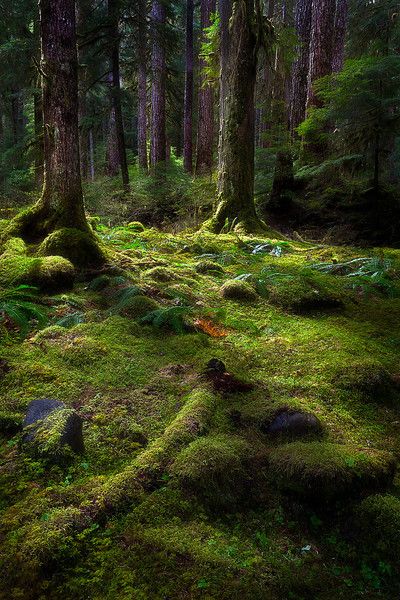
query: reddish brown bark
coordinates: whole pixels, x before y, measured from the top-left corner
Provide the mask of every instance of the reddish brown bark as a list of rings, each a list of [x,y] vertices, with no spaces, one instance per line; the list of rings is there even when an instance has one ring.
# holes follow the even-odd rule
[[[197,143],[196,166],[196,174],[199,175],[211,174],[213,162],[214,124],[214,112],[213,108],[214,102],[214,96],[212,87],[205,84],[204,78],[201,74],[200,80],[199,101],[198,122]],[[201,0],[201,26],[203,33],[205,28],[209,27],[211,23],[211,14],[215,12],[216,4],[215,0]],[[204,68],[204,62],[200,60],[200,69]]]
[[[165,46],[163,36],[163,32],[166,22],[166,9],[163,0],[153,0],[151,15],[152,35],[152,96],[151,100],[152,108],[151,131],[151,147],[150,160],[153,167],[165,163],[166,159],[166,59]]]
[[[348,0],[337,0],[334,34],[332,68],[333,72],[338,72],[342,70],[344,62],[345,50],[345,42],[347,29],[348,15]]]
[[[332,73],[332,64],[333,42],[334,24],[336,8],[336,0],[313,0],[312,6],[311,27],[310,57],[308,79],[308,84],[307,107],[316,106],[321,106],[321,101],[315,96],[313,85],[315,81]]]
[[[147,11],[146,0],[138,0],[138,53],[138,161],[141,168],[147,171],[148,167],[147,150],[147,60],[146,56],[147,40]]]
[[[194,0],[187,0],[186,9],[186,49],[185,56],[186,60],[185,71],[185,83],[184,106],[184,145],[183,154],[185,171],[191,173],[193,168],[193,63],[194,59],[193,52],[193,28],[194,4]]]

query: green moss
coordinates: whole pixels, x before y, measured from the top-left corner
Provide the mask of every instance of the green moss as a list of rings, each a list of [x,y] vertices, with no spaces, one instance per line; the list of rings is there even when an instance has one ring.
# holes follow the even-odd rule
[[[224,273],[224,269],[218,263],[210,261],[201,261],[196,264],[195,269],[197,273],[204,274],[213,274]]]
[[[123,314],[128,317],[139,320],[144,317],[151,312],[159,309],[160,305],[156,301],[151,298],[142,295],[138,295],[131,298],[129,302],[123,311]]]
[[[42,256],[57,255],[65,257],[73,264],[78,267],[99,266],[105,262],[105,256],[98,242],[92,234],[76,229],[63,228],[56,231],[47,236],[41,244],[38,251]]]
[[[145,231],[145,227],[144,226],[141,222],[137,221],[132,221],[134,222],[130,222],[127,226],[128,229],[134,232],[143,232]]]
[[[238,280],[227,280],[221,288],[221,294],[223,298],[232,300],[243,301],[255,301],[258,297],[255,291],[248,283]]]
[[[53,412],[37,425],[36,423],[25,428],[24,432],[24,450],[35,456],[44,459],[48,459],[52,462],[57,462],[62,463],[72,458],[72,449],[65,437],[66,432],[70,426],[71,422],[78,418],[74,410],[67,408],[61,408]],[[83,451],[83,440],[79,439],[77,443]]]
[[[2,410],[0,410],[0,435],[7,434],[13,434],[19,430],[22,424],[23,416],[19,413],[10,412]]]
[[[374,495],[366,498],[361,504],[357,511],[357,522],[360,528],[363,538],[363,543],[367,542],[371,554],[379,556],[382,553],[390,559],[397,561],[400,554],[400,499],[391,495]]]
[[[50,256],[42,258],[38,258],[19,255],[11,255],[7,253],[0,258],[0,285],[10,286],[22,284],[27,284],[38,288],[45,292],[56,292],[71,288],[75,278],[75,271],[71,262],[64,258],[59,256]]]
[[[393,480],[394,472],[394,458],[390,453],[368,449],[359,450],[348,446],[323,442],[295,442],[277,447],[271,451],[269,458],[271,478],[284,490],[296,492],[306,496],[315,501],[349,494],[367,489],[378,489],[387,485]]]
[[[242,499],[250,483],[250,477],[247,463],[252,450],[245,440],[237,436],[219,434],[212,436],[201,437],[193,442],[179,454],[171,467],[170,472],[184,490],[188,490],[196,494],[199,499],[213,506],[226,506],[233,505]]]
[[[389,373],[382,364],[373,359],[367,358],[361,361],[353,361],[349,364],[341,365],[336,368],[331,382],[341,388],[352,391],[358,391],[373,400],[381,400],[390,399],[393,391],[391,377]]]
[[[266,290],[268,301],[277,306],[300,313],[312,310],[322,310],[342,307],[345,294],[335,287],[328,276],[324,278],[312,275],[295,276],[293,279],[286,279],[279,281],[274,285],[268,285]]]
[[[159,266],[145,271],[145,276],[159,282],[169,282],[177,279],[176,274],[170,269],[166,267]]]
[[[3,246],[3,251],[2,258],[6,255],[25,255],[27,251],[26,243],[20,238],[16,237],[12,237],[5,242]]]

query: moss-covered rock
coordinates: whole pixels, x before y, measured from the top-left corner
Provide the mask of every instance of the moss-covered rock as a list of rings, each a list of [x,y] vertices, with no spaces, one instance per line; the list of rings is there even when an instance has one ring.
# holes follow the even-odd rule
[[[2,257],[9,255],[26,255],[27,249],[25,242],[21,238],[15,237],[10,238],[4,243]]]
[[[395,465],[393,455],[383,451],[367,449],[359,450],[348,446],[322,442],[294,442],[277,447],[271,451],[269,458],[270,473],[273,481],[282,489],[289,492],[294,492],[307,497],[315,501],[337,497],[370,489],[380,489],[388,485],[393,480]]]
[[[258,297],[256,292],[251,286],[251,285],[243,281],[237,280],[227,280],[221,288],[221,294],[223,298],[231,300],[244,301],[255,301]]]
[[[220,435],[201,437],[193,442],[179,454],[171,467],[170,472],[183,488],[195,493],[202,501],[214,506],[220,506],[233,505],[243,498],[250,481],[247,463],[252,451],[247,442],[238,436]]]
[[[60,256],[49,256],[41,258],[6,253],[0,259],[0,285],[11,286],[22,284],[26,284],[36,287],[45,292],[56,292],[72,288],[75,277],[75,271],[72,263],[68,260]]]
[[[373,549],[372,553],[383,554],[390,559],[397,561],[400,554],[400,498],[387,494],[385,495],[372,495],[363,500],[357,511],[356,519],[364,541]]]
[[[143,232],[145,231],[145,227],[144,226],[141,222],[137,221],[133,221],[128,224],[127,227],[130,230],[134,232]]]
[[[315,310],[321,310],[338,308],[343,305],[344,294],[339,290],[328,280],[328,276],[325,276],[326,281],[314,276],[304,275],[282,280],[272,285],[267,285],[265,291],[269,302],[281,308],[300,313]]]
[[[223,270],[222,266],[217,263],[212,261],[208,261],[204,260],[197,263],[195,267],[196,272],[200,274],[219,274],[224,273],[224,268]]]
[[[167,267],[159,266],[151,268],[145,271],[145,276],[159,282],[169,282],[177,279],[176,274]]]
[[[160,309],[160,304],[153,299],[143,295],[139,295],[131,298],[129,302],[122,312],[122,314],[128,317],[135,319],[140,319],[144,317],[151,312]]]
[[[38,253],[43,256],[58,255],[67,258],[73,265],[78,267],[99,266],[105,262],[105,256],[98,242],[92,234],[76,229],[63,228],[55,231],[46,237],[39,247]]]
[[[393,387],[391,375],[382,364],[375,360],[366,358],[368,359],[360,360],[343,365],[338,366],[334,371],[332,379],[332,383],[340,388],[353,391],[357,391],[366,396],[374,400],[389,399],[393,392]]]

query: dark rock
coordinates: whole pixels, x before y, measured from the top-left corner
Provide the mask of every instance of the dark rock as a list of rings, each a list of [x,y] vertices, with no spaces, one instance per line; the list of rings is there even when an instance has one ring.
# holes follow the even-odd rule
[[[320,434],[322,430],[321,424],[318,418],[313,414],[289,409],[283,409],[275,415],[273,419],[263,424],[262,429],[264,433],[279,435],[280,434],[294,436],[292,437],[314,434]]]
[[[226,372],[226,368],[224,363],[220,360],[216,358],[212,358],[207,364],[206,369],[207,372],[213,371],[211,372],[221,373],[221,374]]]
[[[84,447],[81,417],[72,409],[67,408],[64,403],[57,400],[49,399],[33,400],[28,407],[26,416],[23,424],[23,428],[28,430],[24,437],[24,442],[30,442],[35,446],[38,453],[42,455],[47,454],[56,457],[64,455],[63,448],[68,447],[76,453],[83,453]]]

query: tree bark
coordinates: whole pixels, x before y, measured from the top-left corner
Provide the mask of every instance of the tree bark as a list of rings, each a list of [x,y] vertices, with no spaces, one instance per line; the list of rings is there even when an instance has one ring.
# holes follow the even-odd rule
[[[146,171],[148,170],[147,145],[147,71],[146,67],[147,63],[146,51],[147,47],[147,11],[146,0],[138,0],[138,44],[138,119],[138,157],[139,167]]]
[[[299,43],[297,49],[297,57],[294,63],[292,73],[291,109],[290,120],[290,125],[292,137],[296,137],[296,128],[304,121],[306,113],[309,62],[310,54],[311,23],[312,5],[312,0],[297,0],[295,15],[295,28]]]
[[[41,79],[40,75],[37,79],[37,86],[33,93],[34,113],[35,146],[35,180],[37,188],[39,189],[43,186],[44,178],[44,160],[43,153],[44,155],[43,122],[43,110],[41,84]]]
[[[152,29],[152,71],[153,75],[152,84],[152,96],[151,100],[152,108],[151,131],[151,148],[150,159],[153,169],[165,167],[166,157],[166,58],[165,45],[163,37],[163,33],[166,23],[166,9],[163,0],[153,0],[151,15]]]
[[[121,99],[120,70],[119,43],[120,45],[119,26],[119,21],[120,5],[119,0],[108,0],[108,11],[110,44],[110,56],[111,84],[111,101],[112,107],[111,114],[114,110],[113,118],[115,119],[115,130],[119,162],[124,189],[129,189],[129,177],[126,153],[124,129]]]
[[[118,175],[120,167],[120,159],[118,146],[118,142],[116,120],[115,107],[113,103],[111,103],[109,116],[108,119],[107,135],[106,156],[106,174],[110,177],[115,177]],[[111,90],[112,83],[111,81],[109,84]],[[110,80],[112,80],[112,76],[110,74]]]
[[[81,175],[85,181],[88,177],[88,133],[84,123],[84,120],[87,115],[87,95],[88,77],[86,61],[86,47],[78,43],[78,59],[79,63],[78,76],[78,101],[79,141],[81,164]],[[83,41],[90,13],[91,5],[91,0],[78,0],[76,3],[76,21],[78,40]]]
[[[212,86],[205,84],[204,78],[201,74],[200,78],[199,103],[197,144],[196,167],[196,175],[204,175],[211,174],[213,161],[214,123],[214,112],[213,108],[214,102]],[[201,0],[201,28],[203,32],[205,28],[209,27],[211,23],[211,14],[215,12],[216,4],[215,0]],[[200,69],[202,70],[205,66],[204,61],[200,60]]]
[[[332,73],[332,63],[333,43],[334,25],[336,6],[336,0],[313,0],[312,6],[311,25],[310,58],[309,64],[308,83],[307,108],[314,106],[318,107],[322,106],[321,101],[316,97],[313,87],[314,82],[319,79]]]
[[[332,68],[333,72],[340,72],[343,68],[345,52],[345,42],[347,29],[348,15],[348,0],[337,0],[334,31],[333,54]]]
[[[224,228],[248,231],[258,230],[263,226],[256,214],[254,202],[254,96],[256,77],[257,56],[259,41],[255,25],[254,0],[234,0],[232,16],[230,23],[230,50],[226,70],[226,85],[229,92],[224,101],[224,124],[222,128],[221,150],[219,176],[219,203],[215,214],[205,226],[215,232],[221,232]]]
[[[187,173],[192,173],[193,167],[193,68],[194,56],[193,43],[194,45],[193,34],[194,0],[187,0],[186,5],[186,46],[185,57],[186,61],[185,68],[185,81],[184,104],[184,149],[183,154],[184,168]]]
[[[225,101],[227,94],[227,78],[230,42],[229,22],[232,14],[232,0],[218,0],[218,5],[220,21],[220,74],[219,97],[219,113],[218,166],[218,170],[220,169],[222,152],[220,147],[223,136],[224,120],[224,111]]]

